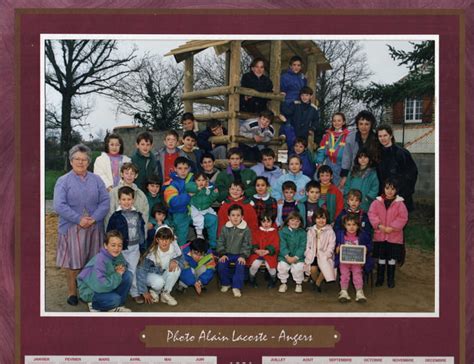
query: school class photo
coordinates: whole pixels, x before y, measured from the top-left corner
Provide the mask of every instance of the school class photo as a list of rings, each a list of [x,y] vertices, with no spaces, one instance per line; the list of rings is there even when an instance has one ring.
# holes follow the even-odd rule
[[[43,263],[45,312],[104,315],[219,314],[256,313],[262,316],[284,313],[326,316],[434,313],[436,304],[435,213],[436,186],[435,41],[428,39],[249,39],[241,40],[75,39],[58,37],[44,40],[44,212]]]

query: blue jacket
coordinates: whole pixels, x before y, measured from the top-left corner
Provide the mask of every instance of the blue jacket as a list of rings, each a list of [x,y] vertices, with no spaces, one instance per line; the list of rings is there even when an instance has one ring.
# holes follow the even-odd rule
[[[358,212],[353,212],[353,214],[355,214],[359,215],[359,219],[361,230],[363,231],[370,236],[374,235],[373,234],[373,229],[369,219],[368,216],[367,212],[360,208]],[[342,223],[342,218],[350,213],[347,208],[343,209],[341,213],[336,217],[334,225],[334,229],[336,232],[339,231],[344,231],[344,227]]]
[[[307,85],[307,81],[303,73],[295,74],[290,68],[281,75],[280,84],[280,90],[286,94],[284,103],[290,103],[294,101],[299,99],[299,93],[302,87],[304,87]]]
[[[257,176],[263,176],[267,178],[269,182],[270,186],[273,186],[274,184],[281,175],[283,175],[283,170],[279,167],[275,165],[274,166],[274,170],[271,171],[265,170],[263,163],[259,163],[255,165],[250,168],[255,172]]]
[[[123,250],[127,250],[129,241],[128,226],[126,218],[122,215],[122,210],[118,210],[113,213],[110,218],[107,227],[106,232],[113,230],[118,230],[122,234],[123,240]],[[135,211],[139,217],[139,225],[138,229],[139,235],[139,245],[143,245],[145,238],[145,223],[141,213],[139,211]]]
[[[358,237],[358,244],[366,246],[366,262],[364,266],[364,271],[368,273],[371,272],[374,266],[373,260],[371,255],[372,249],[372,241],[371,236],[361,231]],[[344,243],[345,230],[337,230],[336,233],[336,247],[337,247]],[[340,261],[340,254],[336,254],[335,259],[335,267],[339,267]]]
[[[274,186],[272,186],[271,196],[277,200],[283,199],[283,195],[282,186],[284,182],[288,181],[292,181],[297,185],[297,190],[294,198],[298,201],[305,197],[305,188],[307,183],[311,180],[308,176],[304,175],[302,171],[301,171],[296,174],[289,172],[283,175],[276,181]]]
[[[216,264],[213,256],[211,250],[210,250],[197,262],[191,257],[190,252],[184,255],[184,268],[181,273],[180,279],[185,285],[189,286],[193,286],[198,279],[203,285],[207,285],[212,279],[214,277]]]
[[[320,120],[320,114],[318,108],[314,105],[310,103],[304,103],[300,101],[295,101],[291,103],[283,103],[282,108],[282,112],[287,118],[294,129],[296,137],[304,138],[306,140],[308,139],[309,131],[313,131],[315,137],[314,139],[318,146],[320,142],[325,129]]]
[[[307,176],[311,179],[313,179],[316,171],[316,166],[314,162],[314,157],[311,152],[307,149],[300,154],[295,153],[294,151],[289,154],[289,158],[294,155],[298,155],[301,159],[302,163],[302,168],[303,174]]]
[[[213,148],[212,149],[212,145],[209,140],[210,137],[214,136],[214,135],[210,129],[211,128],[206,128],[206,129],[202,131],[197,134],[197,144],[200,149],[205,151],[206,152],[211,152]],[[223,134],[227,136],[227,129],[223,127]]]
[[[189,172],[185,179],[181,178],[173,171],[170,175],[171,179],[172,180],[168,181],[164,189],[164,199],[169,208],[168,212],[172,214],[175,213],[187,213],[191,198],[186,191],[185,187],[186,183],[193,181],[193,174]]]

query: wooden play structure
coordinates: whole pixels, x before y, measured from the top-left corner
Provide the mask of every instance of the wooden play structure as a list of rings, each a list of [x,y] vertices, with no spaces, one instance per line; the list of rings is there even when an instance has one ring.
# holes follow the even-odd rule
[[[221,111],[194,115],[197,121],[206,121],[212,119],[227,119],[228,136],[212,137],[211,142],[217,144],[226,144],[230,147],[236,147],[238,143],[253,142],[249,139],[239,135],[239,120],[244,119],[257,118],[255,114],[239,112],[239,103],[240,95],[259,97],[270,100],[268,108],[276,115],[274,125],[276,131],[274,139],[269,144],[279,146],[284,143],[284,137],[277,137],[279,126],[280,104],[285,98],[280,92],[280,74],[288,67],[289,59],[296,55],[302,58],[309,87],[316,91],[317,76],[319,71],[332,69],[320,48],[312,40],[196,40],[188,42],[166,54],[166,56],[172,55],[178,63],[184,61],[184,90],[182,98],[185,112],[193,112],[193,104],[205,104],[225,108]],[[194,90],[194,55],[199,53],[213,46],[217,55],[225,53],[226,67],[226,77],[224,86],[201,90]],[[241,53],[243,48],[252,58],[258,57],[264,59],[266,64],[269,68],[269,76],[273,83],[274,93],[262,93],[252,89],[240,87],[241,71]],[[224,96],[224,100],[214,98],[217,96]]]

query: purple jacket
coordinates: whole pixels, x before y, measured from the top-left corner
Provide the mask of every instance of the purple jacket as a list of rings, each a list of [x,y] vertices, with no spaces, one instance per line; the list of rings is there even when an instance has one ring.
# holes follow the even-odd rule
[[[102,225],[104,218],[109,211],[110,203],[110,198],[104,183],[100,177],[88,171],[86,175],[83,179],[71,171],[70,172],[60,177],[57,181],[54,190],[54,198],[53,203],[54,209],[60,217],[58,230],[60,234],[65,234],[70,227],[74,225],[78,225],[82,217],[86,214],[92,217],[98,225]]]

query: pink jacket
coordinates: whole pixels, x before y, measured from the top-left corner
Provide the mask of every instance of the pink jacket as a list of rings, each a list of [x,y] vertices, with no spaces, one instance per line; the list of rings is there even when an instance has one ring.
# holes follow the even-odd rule
[[[336,277],[336,271],[334,267],[334,252],[336,243],[336,239],[334,231],[331,225],[326,225],[322,230],[319,242],[317,241],[316,224],[307,231],[307,243],[305,253],[305,271],[309,274],[311,264],[314,260],[315,256],[317,257],[318,266],[325,278],[326,282],[335,281]]]
[[[397,195],[395,199],[387,210],[385,207],[384,202],[381,196],[378,196],[372,203],[369,208],[368,215],[370,222],[374,229],[374,234],[373,241],[387,241],[391,243],[400,244],[404,244],[403,233],[403,229],[408,221],[408,212],[402,197]],[[385,233],[378,229],[378,224],[394,228],[393,232],[389,234]]]

